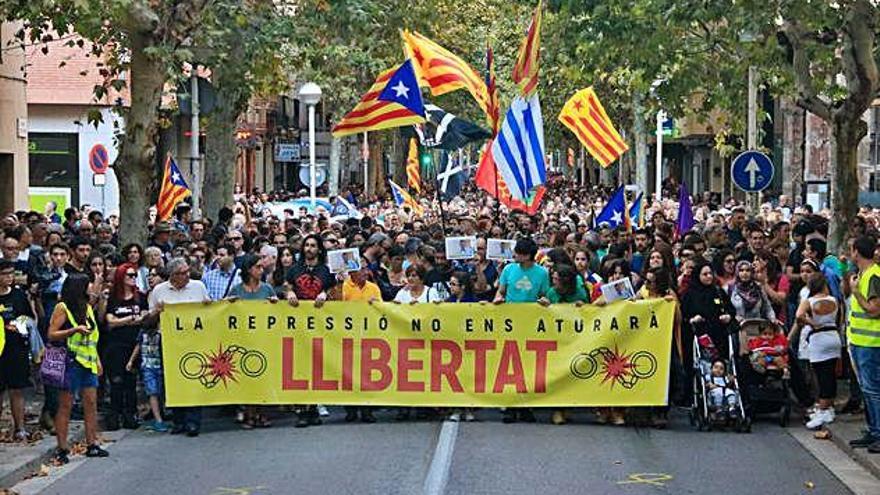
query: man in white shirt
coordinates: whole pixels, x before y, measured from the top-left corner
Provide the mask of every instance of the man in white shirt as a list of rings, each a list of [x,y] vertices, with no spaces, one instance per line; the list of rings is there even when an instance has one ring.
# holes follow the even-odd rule
[[[148,299],[150,311],[150,316],[158,316],[164,309],[166,304],[194,302],[207,302],[211,300],[204,284],[200,281],[190,279],[190,266],[184,258],[173,258],[166,266],[169,276],[169,280],[156,286],[150,294]],[[174,408],[174,426],[172,434],[186,433],[190,437],[199,436],[202,412],[200,407]]]

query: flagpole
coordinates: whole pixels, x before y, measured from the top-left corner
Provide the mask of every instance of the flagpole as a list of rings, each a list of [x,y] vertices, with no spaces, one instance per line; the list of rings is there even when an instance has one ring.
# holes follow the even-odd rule
[[[363,164],[364,186],[364,197],[365,201],[369,202],[368,195],[368,177],[369,159],[368,136],[368,132],[365,131],[363,134],[363,145],[362,152]]]

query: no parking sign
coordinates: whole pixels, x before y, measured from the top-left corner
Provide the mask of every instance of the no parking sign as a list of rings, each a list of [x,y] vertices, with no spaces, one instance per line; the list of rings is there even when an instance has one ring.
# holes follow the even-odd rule
[[[109,153],[105,146],[101,144],[96,144],[91,149],[89,153],[89,166],[95,174],[105,174],[109,166]]]

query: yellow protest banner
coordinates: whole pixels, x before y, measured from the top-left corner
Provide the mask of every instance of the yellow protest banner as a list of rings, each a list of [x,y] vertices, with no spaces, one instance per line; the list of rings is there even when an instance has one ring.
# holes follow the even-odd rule
[[[329,302],[319,309],[306,302],[295,308],[280,302],[246,301],[166,306],[161,318],[163,356],[167,401],[170,406],[241,404],[347,404],[356,405],[509,407],[526,406],[653,406],[666,404],[675,303],[661,300],[616,303],[604,307],[564,305],[542,307],[535,304],[430,304],[408,305]]]

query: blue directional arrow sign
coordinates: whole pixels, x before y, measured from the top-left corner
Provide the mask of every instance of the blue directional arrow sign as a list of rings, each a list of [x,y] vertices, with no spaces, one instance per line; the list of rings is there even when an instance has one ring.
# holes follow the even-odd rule
[[[767,155],[758,151],[751,150],[742,153],[735,158],[731,167],[731,176],[732,180],[737,187],[746,192],[759,192],[767,188],[772,181],[775,171],[773,163]]]

